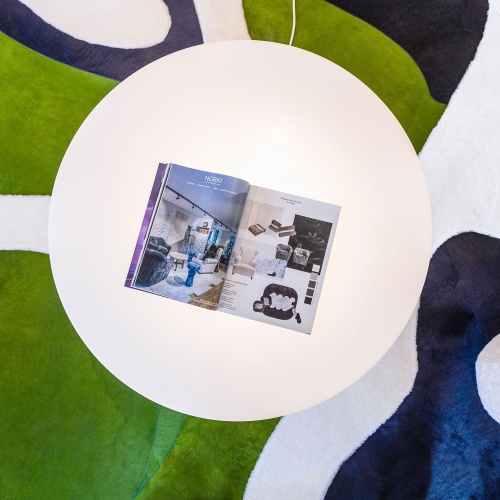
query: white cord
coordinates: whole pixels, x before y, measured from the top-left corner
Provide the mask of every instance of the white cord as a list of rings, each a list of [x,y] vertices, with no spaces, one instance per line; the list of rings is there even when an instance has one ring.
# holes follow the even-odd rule
[[[296,21],[296,0],[292,0],[292,29],[289,45],[292,45],[295,31]]]

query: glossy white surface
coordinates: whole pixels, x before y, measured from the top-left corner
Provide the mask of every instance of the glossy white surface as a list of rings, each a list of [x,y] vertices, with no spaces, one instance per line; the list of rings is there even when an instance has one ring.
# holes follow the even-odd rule
[[[250,420],[268,418],[301,410],[331,397],[358,379],[380,359],[402,331],[417,302],[427,270],[431,246],[431,214],[427,190],[417,156],[399,123],[374,93],[346,71],[323,58],[296,48],[266,42],[232,41],[197,46],[165,57],[137,72],[111,92],[86,119],[66,153],[54,187],[49,226],[51,263],[58,291],[70,319],[87,346],[108,369],[129,386],[150,399],[178,411],[207,418],[227,420]],[[127,288],[123,285],[158,162],[169,162],[241,177],[252,183],[342,205],[342,211],[326,275],[312,336],[220,313],[213,312]]]

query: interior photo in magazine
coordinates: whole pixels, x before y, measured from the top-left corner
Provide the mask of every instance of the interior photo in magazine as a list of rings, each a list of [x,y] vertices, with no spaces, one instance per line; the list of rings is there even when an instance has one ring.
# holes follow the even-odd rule
[[[326,203],[255,186],[251,186],[242,215],[219,306],[220,311],[306,333],[311,333],[326,269],[341,208],[336,205]]]
[[[159,164],[126,280],[125,286],[204,308],[215,310],[309,334],[312,330],[327,266],[341,209],[340,206],[251,185],[246,181],[232,177],[170,164]]]
[[[216,310],[226,274],[229,260],[236,237],[236,231],[249,187],[248,183],[228,176],[217,176],[211,173],[188,168],[173,164],[161,165],[158,170],[125,286],[127,286],[204,308]]]

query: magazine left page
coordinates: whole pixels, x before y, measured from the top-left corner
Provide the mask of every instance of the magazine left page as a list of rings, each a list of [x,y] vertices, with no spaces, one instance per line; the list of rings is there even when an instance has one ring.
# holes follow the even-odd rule
[[[159,165],[153,185],[126,280],[125,286],[204,308],[216,310],[226,275],[227,265],[231,256],[237,231],[249,189],[248,182],[230,176],[189,168],[172,163]]]

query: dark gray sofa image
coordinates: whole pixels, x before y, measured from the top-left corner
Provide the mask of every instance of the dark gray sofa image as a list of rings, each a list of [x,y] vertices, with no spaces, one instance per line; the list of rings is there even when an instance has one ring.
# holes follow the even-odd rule
[[[174,263],[174,259],[168,256],[171,248],[163,238],[153,236],[149,238],[148,242],[135,283],[138,286],[151,286],[167,278],[168,275]]]
[[[278,244],[276,247],[276,251],[275,258],[278,259],[284,260],[288,262],[288,261],[292,255],[293,249],[290,245],[284,244]]]

